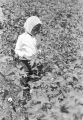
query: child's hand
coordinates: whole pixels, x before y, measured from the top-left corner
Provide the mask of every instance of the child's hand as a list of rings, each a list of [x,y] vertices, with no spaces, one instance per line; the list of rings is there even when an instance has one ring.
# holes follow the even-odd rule
[[[31,57],[30,61],[31,59],[30,65],[33,66],[36,60],[37,56],[38,55],[35,55],[31,56]]]

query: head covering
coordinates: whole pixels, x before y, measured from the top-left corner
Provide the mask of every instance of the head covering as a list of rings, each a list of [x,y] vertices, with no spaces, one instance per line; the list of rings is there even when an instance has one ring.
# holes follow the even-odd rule
[[[25,31],[29,33],[30,35],[31,33],[31,32],[34,26],[36,26],[38,24],[42,24],[42,23],[38,17],[36,16],[32,16],[28,18],[25,23],[24,26]]]

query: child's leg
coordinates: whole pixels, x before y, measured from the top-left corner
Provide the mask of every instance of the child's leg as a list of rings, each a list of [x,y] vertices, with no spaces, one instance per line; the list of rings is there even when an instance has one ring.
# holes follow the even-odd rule
[[[32,68],[30,64],[30,61],[28,60],[23,60],[21,61],[25,64],[28,69],[29,75],[32,75],[33,73]]]
[[[28,85],[26,84],[30,81],[36,81],[40,79],[41,79],[41,78],[43,74],[43,65],[41,64],[36,64],[35,62],[33,66],[30,65],[30,61],[26,60],[22,60],[22,64],[23,62],[26,66],[28,70],[27,73],[28,71],[27,77],[25,77],[23,81],[26,81],[24,83],[26,87]],[[34,76],[31,76],[32,75]]]
[[[34,66],[33,64],[32,69],[36,67],[37,68],[33,70],[33,74],[34,74],[39,77],[43,74],[43,64],[39,63],[38,64],[34,63]]]
[[[26,67],[26,69],[23,65],[23,68],[27,70],[25,70],[27,73],[27,77],[22,77],[22,79],[20,81],[21,85],[25,87],[28,87],[29,86],[28,82],[32,80],[31,75],[33,74],[32,69],[30,63],[30,61],[26,60],[21,60],[21,61]]]

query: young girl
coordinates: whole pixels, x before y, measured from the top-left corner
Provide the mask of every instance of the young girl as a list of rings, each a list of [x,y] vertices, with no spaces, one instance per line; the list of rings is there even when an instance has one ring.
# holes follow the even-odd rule
[[[18,36],[18,38],[15,49],[15,53],[18,57],[19,55],[19,58],[27,67],[29,71],[29,75],[32,75],[33,73],[30,63],[31,60],[34,59],[34,58],[38,53],[39,52],[41,51],[37,49],[37,44],[36,35],[39,34],[42,23],[40,19],[36,16],[32,16],[30,17],[26,20],[26,21],[24,25],[25,32],[22,34]]]

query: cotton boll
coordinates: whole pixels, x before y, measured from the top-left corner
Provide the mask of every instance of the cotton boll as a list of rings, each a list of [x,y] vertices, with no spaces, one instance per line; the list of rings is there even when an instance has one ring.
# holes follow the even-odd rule
[[[12,98],[10,96],[8,99],[8,102],[12,102]]]

